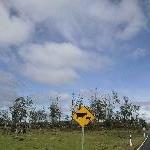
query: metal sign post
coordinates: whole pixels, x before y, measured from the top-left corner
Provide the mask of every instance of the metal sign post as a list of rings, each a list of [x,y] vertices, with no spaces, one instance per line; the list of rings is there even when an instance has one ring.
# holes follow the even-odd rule
[[[84,125],[82,128],[82,150],[84,150]]]
[[[93,115],[86,107],[82,106],[80,107],[82,108],[77,109],[76,113],[75,111],[72,117],[82,128],[82,137],[81,142],[82,146],[81,144],[82,147],[82,150],[84,150],[84,127],[89,124],[89,123],[95,119],[95,117]]]

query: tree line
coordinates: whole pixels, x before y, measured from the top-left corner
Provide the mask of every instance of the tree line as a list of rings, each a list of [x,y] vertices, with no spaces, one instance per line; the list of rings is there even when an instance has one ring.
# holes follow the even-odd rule
[[[82,106],[86,106],[89,110],[95,117],[95,120],[87,127],[91,129],[106,128],[137,128],[146,127],[146,121],[140,117],[139,110],[140,112],[140,106],[133,104],[132,100],[125,96],[119,96],[117,92],[113,91],[109,94],[102,94],[95,89],[95,92],[87,96],[79,94],[72,94],[71,106],[70,107],[70,112],[63,119],[62,116],[63,112],[60,107],[60,101],[61,101],[59,96],[51,99],[49,106],[48,105],[46,110],[43,106],[43,108],[36,108],[33,101],[31,97],[19,97],[15,99],[12,105],[9,109],[4,109],[0,110],[0,125],[4,132],[14,132],[18,133],[22,132],[25,133],[33,129],[58,128],[65,129],[69,129],[67,128],[74,129],[79,127],[74,120],[73,122],[72,116],[76,110]]]

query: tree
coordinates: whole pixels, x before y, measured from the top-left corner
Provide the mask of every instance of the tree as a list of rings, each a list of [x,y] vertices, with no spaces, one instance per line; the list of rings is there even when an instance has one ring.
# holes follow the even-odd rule
[[[8,110],[4,110],[6,109],[0,111],[0,123],[1,125],[5,125],[5,126],[9,123],[10,119]]]
[[[38,122],[46,122],[47,120],[47,114],[44,108],[37,111]]]
[[[106,119],[110,120],[113,119],[114,119],[115,115],[115,110],[116,104],[119,104],[120,102],[118,95],[118,93],[114,91],[112,91],[112,95],[109,95],[109,94],[105,96],[104,95],[104,100],[106,104],[105,107],[106,105]]]
[[[133,105],[133,114],[135,118],[136,122],[139,118],[137,117],[139,117],[139,113],[140,107],[141,106]]]
[[[131,119],[132,113],[132,103],[129,103],[129,98],[125,96],[123,98],[124,103],[120,108],[120,110],[123,120],[124,123],[128,121],[127,120]]]
[[[138,122],[138,119],[140,106],[134,105],[130,102],[128,97],[124,96],[123,99],[124,103],[121,107],[120,105],[120,112],[122,119],[123,123],[128,123],[129,126],[129,124],[132,125],[136,122]]]
[[[65,121],[69,121],[69,115],[65,115]]]
[[[17,128],[17,124],[21,124],[21,122],[26,122],[26,121],[28,114],[28,108],[31,107],[32,103],[33,105],[32,98],[31,100],[28,96],[26,99],[24,97],[20,97],[16,99],[12,107],[10,107],[10,111],[12,116],[12,119],[13,127]]]
[[[141,118],[139,118],[139,123],[141,127],[146,127],[147,129],[147,124],[145,120]]]
[[[30,121],[33,125],[34,124],[38,122],[38,114],[36,110],[36,108],[32,108],[34,109],[30,110],[29,119],[29,123]]]
[[[40,109],[36,110],[36,106],[34,109],[33,107],[31,111],[30,109],[29,122],[30,123],[32,124],[35,129],[36,125],[40,123],[41,124],[47,122],[47,119],[48,115],[45,110],[43,106],[43,109]]]
[[[75,100],[75,104],[74,108],[75,106],[74,110],[77,108],[81,108],[82,105],[83,107],[83,97],[79,94],[77,98]]]
[[[61,111],[58,105],[59,99],[59,98],[58,96],[54,102],[53,100],[49,108],[50,112],[50,116],[52,124],[53,125],[54,125],[58,122],[60,122],[61,115]]]
[[[71,123],[73,126],[73,118],[72,117],[75,111],[75,93],[72,93],[72,97],[71,108]],[[69,117],[69,116],[68,115],[68,117]]]
[[[95,91],[95,94],[91,96],[90,103],[90,107],[92,111],[92,113],[93,111],[98,122],[101,120],[104,120],[106,115],[106,105],[107,105],[105,100],[101,97],[98,97],[98,95]]]

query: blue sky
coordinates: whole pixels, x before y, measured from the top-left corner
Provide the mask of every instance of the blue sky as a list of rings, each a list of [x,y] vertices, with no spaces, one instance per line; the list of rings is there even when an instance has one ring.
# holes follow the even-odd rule
[[[84,0],[86,1],[78,0],[29,0],[24,1],[16,0],[2,0],[0,3],[0,90],[0,98],[1,106],[10,104],[16,96],[25,95],[33,95],[38,97],[38,103],[47,105],[49,95],[62,95],[62,106],[68,104],[65,108],[69,107],[72,92],[84,91],[97,88],[104,92],[109,92],[112,90],[116,90],[122,95],[130,96],[136,102],[142,105],[141,113],[145,113],[148,118],[150,105],[150,96],[149,92],[150,86],[150,14],[150,0]]]

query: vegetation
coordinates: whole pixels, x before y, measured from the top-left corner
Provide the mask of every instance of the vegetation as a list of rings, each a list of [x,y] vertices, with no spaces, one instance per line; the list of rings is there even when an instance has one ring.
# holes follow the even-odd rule
[[[15,135],[0,135],[0,150],[52,150],[80,150],[81,148],[81,132],[79,131],[58,131],[48,131],[44,130],[46,131],[33,131],[33,133],[25,135],[21,135],[16,137]],[[123,131],[113,130],[111,131],[92,131],[94,132],[85,131],[85,150],[133,150],[139,146],[139,145],[143,139],[141,135],[143,135],[141,133],[137,133],[137,132],[132,133],[133,139],[133,147],[129,147],[129,135],[128,131]]]
[[[113,91],[111,94],[103,95],[98,92],[97,93],[97,89],[94,94],[92,94],[88,97],[89,103],[88,109],[95,115],[95,123],[97,127],[101,127],[102,126],[107,128],[126,127],[132,127],[134,128],[146,126],[146,122],[141,118],[140,119],[139,114],[140,106],[134,105],[129,98],[125,96],[121,97],[118,96],[118,93]],[[11,131],[14,131],[19,132],[17,129],[23,126],[25,126],[24,128],[30,127],[31,128],[37,128],[46,127],[50,125],[54,126],[59,126],[63,123],[64,125],[64,120],[61,120],[61,116],[63,112],[62,112],[60,107],[59,106],[60,101],[60,97],[58,97],[51,99],[51,103],[48,108],[49,111],[47,111],[43,108],[44,109],[38,109],[34,107],[33,106],[33,102],[31,98],[27,97],[28,98],[20,97],[15,100],[13,104],[9,109],[10,110],[1,110],[0,113],[0,123],[1,127],[11,126]],[[72,105],[72,109],[71,107],[72,115],[76,109],[82,107],[80,106],[84,105],[84,100],[88,98],[85,96],[77,95],[73,94]],[[65,117],[67,122],[67,126],[69,122],[73,124],[73,121],[72,121],[68,119],[72,116],[68,116],[69,114]]]
[[[42,109],[36,108],[33,104],[33,100],[29,97],[26,98],[22,97],[18,97],[14,102],[12,106],[8,109],[4,109],[0,111],[0,126],[1,130],[0,139],[0,149],[10,150],[22,150],[26,149],[31,150],[35,149],[54,150],[66,150],[72,148],[72,150],[76,150],[80,149],[81,141],[81,135],[78,124],[70,118],[72,117],[67,114],[64,119],[61,118],[63,113],[60,107],[60,96],[52,99],[51,97],[49,106],[45,110],[44,106]],[[140,130],[147,125],[145,121],[139,117],[140,106],[133,104],[131,100],[127,96],[120,97],[117,92],[113,92],[110,94],[101,94],[96,88],[95,92],[88,96],[79,94],[73,94],[71,107],[70,111],[73,113],[82,106],[83,106],[85,101],[90,103],[86,103],[86,106],[92,114],[94,114],[95,118],[94,122],[91,122],[86,128],[85,150],[103,150],[105,149],[110,150],[114,149],[118,150],[129,149],[129,131],[132,131],[133,141],[134,146],[131,148],[135,148],[139,144],[142,139],[142,133],[136,131]]]

